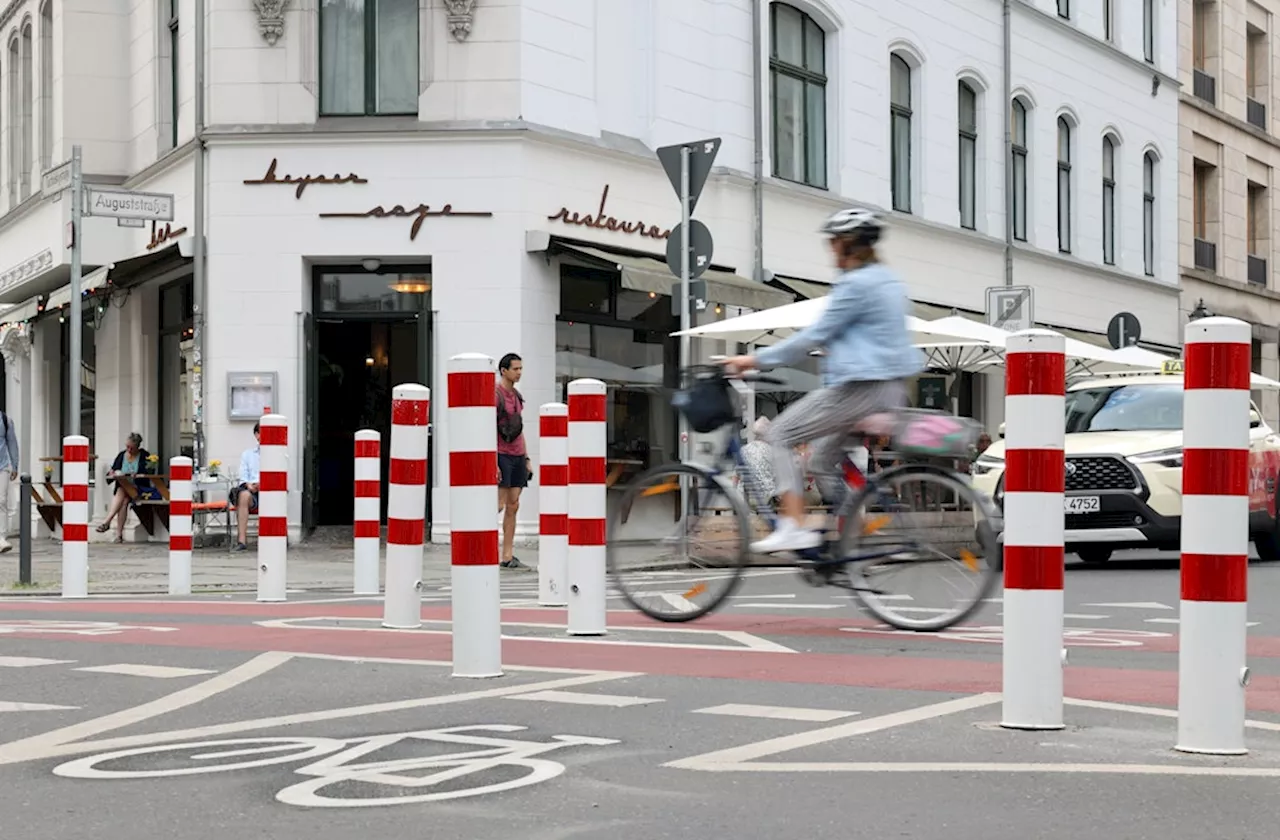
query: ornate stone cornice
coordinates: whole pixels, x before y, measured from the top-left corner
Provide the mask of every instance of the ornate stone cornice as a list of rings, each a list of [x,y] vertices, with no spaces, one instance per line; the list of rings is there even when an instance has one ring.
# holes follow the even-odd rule
[[[16,370],[15,366],[19,360],[30,356],[31,346],[30,331],[26,324],[6,324],[0,332],[0,352],[3,356],[6,365],[12,370]]]
[[[53,255],[50,249],[45,250],[0,273],[0,290],[6,289],[34,276],[53,266]]]
[[[260,32],[264,40],[271,46],[275,45],[284,32],[284,12],[289,4],[289,0],[253,0],[253,4],[257,12]]]
[[[447,14],[447,21],[450,32],[456,41],[462,42],[471,34],[475,8],[477,0],[444,0]]]

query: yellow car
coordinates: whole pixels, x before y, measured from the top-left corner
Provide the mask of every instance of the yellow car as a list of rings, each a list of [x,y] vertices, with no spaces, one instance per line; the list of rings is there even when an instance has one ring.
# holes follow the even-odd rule
[[[1068,385],[1065,409],[1065,548],[1087,563],[1105,563],[1116,549],[1180,550],[1183,385],[1180,369],[1170,365],[1171,373],[1106,376]],[[1261,560],[1280,560],[1280,532],[1277,521],[1277,476],[1280,471],[1280,438],[1263,420],[1255,405],[1250,406],[1250,537]],[[1003,507],[1004,442],[995,442],[972,464],[973,484]]]

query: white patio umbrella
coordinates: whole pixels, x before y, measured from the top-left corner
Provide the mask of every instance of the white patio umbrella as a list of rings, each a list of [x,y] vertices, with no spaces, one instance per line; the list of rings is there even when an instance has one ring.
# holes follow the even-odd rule
[[[660,385],[662,381],[661,372],[656,373],[646,368],[636,369],[568,350],[558,350],[556,356],[557,372],[571,379],[584,378],[598,379],[607,383],[623,385]]]

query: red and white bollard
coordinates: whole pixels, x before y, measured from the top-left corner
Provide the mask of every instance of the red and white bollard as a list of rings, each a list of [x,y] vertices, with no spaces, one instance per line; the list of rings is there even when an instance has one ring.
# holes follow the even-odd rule
[[[288,434],[287,417],[276,414],[266,414],[259,420],[260,465],[258,511],[258,601],[285,601],[287,584],[288,470]]]
[[[495,362],[486,355],[466,353],[450,358],[448,372],[448,420],[451,541],[453,675],[459,677],[492,677],[502,675],[501,654],[501,619],[498,532],[495,516],[498,506],[497,433]]]
[[[1187,324],[1184,340],[1184,390],[1178,722],[1177,749],[1185,752],[1227,755],[1245,754],[1245,691],[1249,672],[1246,664],[1250,438],[1251,326],[1241,320],[1210,316]]]
[[[538,604],[544,606],[566,606],[566,570],[568,547],[568,405],[554,402],[541,405],[539,452],[541,458],[539,492],[539,587]]]
[[[170,459],[169,472],[169,595],[190,595],[192,582],[192,533],[193,463],[191,458],[184,456],[175,456]]]
[[[383,627],[399,629],[414,629],[421,626],[421,585],[427,492],[428,436],[430,409],[430,389],[422,384],[401,384],[393,388],[388,490],[387,537]]]
[[[354,435],[354,499],[353,522],[354,551],[353,564],[353,595],[377,595],[380,589],[381,507],[381,435],[377,430],[360,429]]]
[[[1009,335],[1006,345],[1006,448],[1004,480],[1003,727],[1039,730],[1063,728],[1064,542],[1064,489],[1065,338],[1060,334],[1043,330],[1026,330]]]
[[[577,379],[568,383],[568,463],[569,467],[567,580],[568,588],[567,631],[569,635],[604,635],[607,631],[606,521],[607,389],[603,382],[593,379]]]
[[[74,435],[63,438],[63,453],[62,474],[63,488],[62,531],[63,535],[62,556],[62,598],[80,598],[88,596],[88,516],[89,442],[86,436]]]

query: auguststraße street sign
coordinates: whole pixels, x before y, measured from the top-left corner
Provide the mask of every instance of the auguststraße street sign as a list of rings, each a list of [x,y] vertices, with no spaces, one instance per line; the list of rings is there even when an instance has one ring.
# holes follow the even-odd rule
[[[137,219],[157,221],[174,221],[174,194],[166,194],[105,189],[90,186],[85,189],[86,200],[84,214],[90,216]]]

